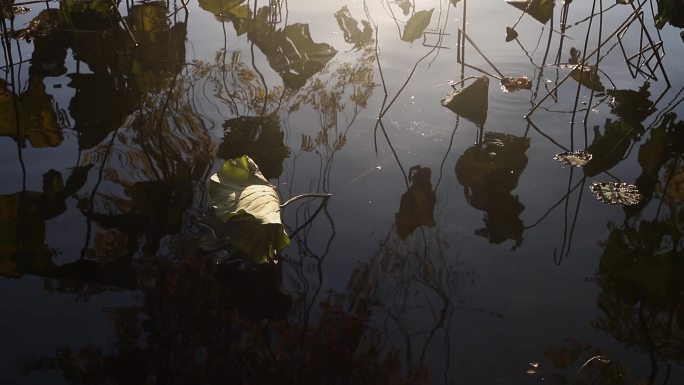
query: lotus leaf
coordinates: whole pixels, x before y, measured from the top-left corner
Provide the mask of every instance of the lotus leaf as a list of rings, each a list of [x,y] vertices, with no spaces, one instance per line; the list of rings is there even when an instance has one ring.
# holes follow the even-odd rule
[[[474,80],[473,83],[460,89],[454,89],[446,98],[441,101],[442,105],[448,108],[457,114],[473,122],[479,126],[483,126],[487,118],[488,102],[488,92],[489,80],[485,75]]]
[[[636,186],[625,183],[606,182],[608,183],[593,182],[589,188],[595,195],[598,200],[604,203],[614,204],[619,203],[626,205],[636,205],[641,199],[641,195]]]
[[[209,184],[209,198],[212,205],[215,209],[215,216],[226,225],[221,225],[214,231],[222,238],[226,238],[229,243],[245,254],[255,263],[264,263],[274,258],[276,252],[286,247],[289,243],[289,239],[281,220],[281,212],[279,196],[274,187],[264,178],[255,162],[248,155],[226,161],[218,173],[211,176]]]

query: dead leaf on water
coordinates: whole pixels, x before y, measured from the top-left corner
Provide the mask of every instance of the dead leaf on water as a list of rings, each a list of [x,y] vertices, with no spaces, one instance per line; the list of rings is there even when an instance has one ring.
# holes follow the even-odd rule
[[[518,77],[506,77],[501,80],[501,90],[506,93],[511,92],[515,92],[519,91],[523,89],[531,89],[532,83],[528,78],[524,76]]]
[[[635,205],[643,198],[635,185],[624,183],[609,182],[605,183],[599,182],[593,182],[589,187],[590,189],[595,195],[598,200],[604,203],[615,204],[620,203],[624,205]]]
[[[577,167],[581,167],[588,163],[592,158],[592,154],[585,151],[573,151],[569,152],[563,152],[555,155],[553,159],[562,163],[566,165]]]
[[[454,89],[446,98],[441,101],[441,104],[457,114],[471,121],[480,126],[484,124],[487,118],[488,102],[488,93],[489,79],[485,76],[476,78],[469,86],[463,86],[462,82],[450,83]],[[456,86],[461,84],[462,88],[456,88]]]

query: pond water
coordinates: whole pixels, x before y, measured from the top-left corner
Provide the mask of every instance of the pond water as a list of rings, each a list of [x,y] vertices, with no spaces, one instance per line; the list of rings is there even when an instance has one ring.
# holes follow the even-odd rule
[[[675,1],[652,2],[452,0],[299,0],[212,0],[160,2],[62,1],[24,2],[3,0],[3,55],[0,100],[0,384],[684,384],[684,161],[682,6]],[[283,201],[304,194],[315,194],[288,204],[265,225],[252,216],[221,222],[228,190],[248,194],[225,183],[218,193],[207,185],[226,160],[249,156]],[[273,207],[273,190],[259,178],[257,197]],[[555,160],[557,154],[583,150],[570,158],[579,168]]]

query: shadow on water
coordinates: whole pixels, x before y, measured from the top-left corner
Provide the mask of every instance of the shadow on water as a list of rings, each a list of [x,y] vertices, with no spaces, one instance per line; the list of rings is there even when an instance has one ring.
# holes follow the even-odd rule
[[[640,200],[602,223],[597,267],[589,280],[597,286],[596,307],[585,327],[612,337],[586,343],[572,337],[545,346],[543,366],[532,361],[526,374],[560,384],[674,383],[684,362],[682,262],[683,124],[678,115],[681,93],[669,97],[670,80],[663,64],[664,45],[660,30],[668,24],[681,27],[682,8],[674,2],[627,2],[607,27],[614,8],[595,0],[573,25],[569,17],[572,2],[508,1],[507,18],[518,18],[505,39],[531,66],[533,77],[501,73],[494,47],[476,37],[483,31],[468,25],[468,0],[435,1],[433,7],[402,0],[341,6],[329,12],[341,38],[328,43],[317,22],[304,23],[290,11],[288,1],[200,0],[198,4],[154,2],[62,1],[57,4],[2,2],[3,77],[0,81],[0,138],[16,148],[20,186],[4,188],[0,200],[0,276],[7,281],[39,276],[45,292],[87,299],[102,293],[137,293],[136,304],[103,309],[113,331],[112,345],[59,346],[53,353],[9,358],[18,362],[18,379],[38,374],[58,375],[68,384],[185,384],[189,383],[284,384],[449,384],[461,381],[458,322],[477,313],[486,323],[505,318],[494,305],[464,294],[464,286],[479,284],[458,258],[466,238],[452,234],[453,220],[443,214],[454,207],[452,185],[460,185],[464,196],[454,212],[483,212],[484,226],[464,223],[466,233],[475,233],[478,249],[495,254],[502,243],[519,254],[546,222],[562,243],[553,251],[556,266],[569,256],[590,204],[581,200],[590,179],[631,182],[629,160],[641,169],[634,181]],[[207,182],[221,163],[247,155],[275,195],[291,247],[266,250],[269,258],[252,258],[238,246],[249,237],[251,223],[217,216]],[[346,151],[360,142],[369,150],[361,157],[394,159],[383,180],[397,185],[382,193],[395,199],[382,219],[381,235],[369,234],[370,251],[357,244],[340,249],[355,254],[347,272],[337,274],[336,253],[352,226],[342,211],[353,213],[359,223],[377,218],[327,201],[341,189],[335,175],[351,161]],[[452,129],[428,146],[434,159],[424,162],[408,150],[405,134],[388,122],[407,118],[399,106],[433,64],[448,54],[450,72],[441,74],[448,96],[435,108],[454,121]],[[520,179],[527,168],[537,167],[535,141],[568,153],[582,148],[591,155],[580,171],[569,168],[565,190],[532,196]],[[190,12],[203,12],[221,28],[223,40],[213,58],[195,57]],[[514,135],[501,123],[500,96],[526,103],[525,134]],[[67,251],[52,246],[50,221],[59,218],[78,224]],[[624,58],[633,83],[615,82],[605,61],[611,51]],[[232,226],[221,247],[206,251],[200,239],[227,223]],[[395,43],[413,52],[414,58],[398,64],[391,60]],[[550,128],[548,116],[569,117],[565,132]],[[530,50],[528,33],[542,24],[536,47]],[[475,128],[475,143],[463,144],[461,132]],[[304,113],[312,116],[305,131],[297,127]],[[513,378],[508,360],[497,375]],[[637,48],[627,40],[637,29],[641,38]],[[247,187],[230,196],[242,205]],[[41,189],[32,181],[41,162]],[[620,185],[610,199],[625,202]],[[489,356],[491,347],[481,347],[476,359]],[[596,125],[593,109],[607,108]],[[27,12],[25,27],[14,22]],[[355,185],[367,172],[341,186]],[[570,44],[568,63],[560,60]],[[379,31],[389,23],[389,38]],[[455,176],[444,170],[455,163]],[[562,205],[562,219],[552,219]]]

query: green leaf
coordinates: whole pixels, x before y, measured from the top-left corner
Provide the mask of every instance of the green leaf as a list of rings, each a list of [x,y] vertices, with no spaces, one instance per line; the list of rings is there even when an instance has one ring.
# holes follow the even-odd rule
[[[279,196],[274,187],[264,178],[255,162],[248,155],[226,161],[218,173],[211,176],[209,184],[209,197],[211,205],[215,207],[215,216],[225,224],[214,230],[220,238],[227,238],[227,242],[231,244],[244,253],[255,263],[264,263],[274,258],[276,252],[285,248],[289,243],[289,238],[282,223]]]
[[[402,39],[403,41],[412,42],[417,39],[420,38],[427,27],[430,23],[431,19],[434,9],[427,11],[423,10],[418,12],[409,19],[404,29]]]

